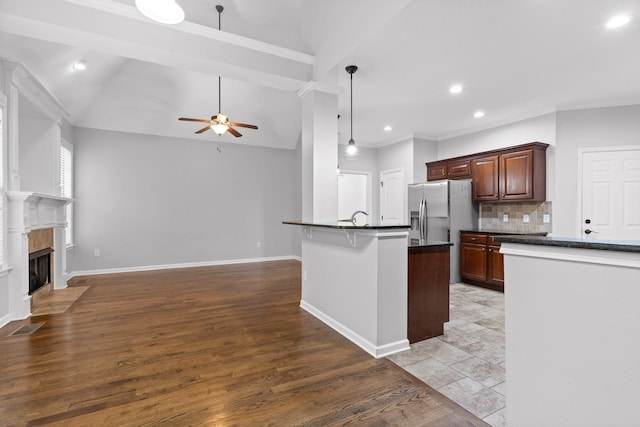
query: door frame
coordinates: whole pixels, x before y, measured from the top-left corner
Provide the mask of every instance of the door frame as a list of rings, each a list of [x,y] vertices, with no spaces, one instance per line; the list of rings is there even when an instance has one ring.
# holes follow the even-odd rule
[[[338,175],[342,174],[359,175],[364,175],[366,178],[366,200],[367,198],[366,207],[367,213],[369,214],[369,218],[372,218],[372,208],[373,204],[372,191],[372,172],[370,171],[346,170],[340,169]]]
[[[640,145],[630,145],[628,146],[624,146],[582,147],[578,149],[578,188],[576,212],[576,236],[584,237],[582,228],[583,208],[583,169],[584,155],[587,153],[608,152],[625,151],[640,151]]]

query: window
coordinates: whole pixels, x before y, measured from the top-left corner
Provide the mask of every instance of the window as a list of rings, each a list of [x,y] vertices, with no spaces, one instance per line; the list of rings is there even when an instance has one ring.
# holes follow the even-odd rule
[[[60,150],[60,179],[61,195],[62,197],[73,198],[73,146],[65,141],[62,140]],[[73,244],[73,203],[69,203],[66,207],[67,227],[66,225],[65,234],[67,245]]]

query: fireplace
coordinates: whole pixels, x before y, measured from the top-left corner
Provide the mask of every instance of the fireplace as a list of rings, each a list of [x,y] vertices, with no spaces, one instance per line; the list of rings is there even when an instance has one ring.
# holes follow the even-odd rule
[[[50,283],[51,279],[51,254],[54,250],[51,248],[46,248],[29,254],[29,296],[42,287]]]

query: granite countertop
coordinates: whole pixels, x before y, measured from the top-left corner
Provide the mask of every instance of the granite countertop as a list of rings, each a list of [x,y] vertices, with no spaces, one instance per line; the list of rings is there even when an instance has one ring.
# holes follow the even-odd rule
[[[610,240],[604,240],[558,237],[532,236],[518,236],[513,235],[509,236],[499,236],[494,239],[502,243],[513,243],[570,248],[589,249],[640,253],[640,241]]]
[[[464,229],[459,232],[478,233],[483,233],[495,235],[520,235],[541,236],[545,236],[549,233],[545,232],[534,232],[512,231],[499,230],[483,229]]]
[[[408,239],[408,248],[423,248],[427,247],[446,246],[451,246],[454,244],[450,242],[430,240],[414,239]]]
[[[362,229],[366,230],[385,229],[409,229],[411,225],[384,225],[372,223],[373,224],[359,225],[355,225],[349,221],[324,222],[316,223],[305,222],[300,220],[291,220],[289,221],[283,221],[282,224],[305,226],[319,227],[337,229]]]

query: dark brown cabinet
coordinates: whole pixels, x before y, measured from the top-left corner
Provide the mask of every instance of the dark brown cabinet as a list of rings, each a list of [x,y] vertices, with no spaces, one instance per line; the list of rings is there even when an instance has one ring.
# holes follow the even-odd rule
[[[503,256],[500,252],[500,243],[494,241],[492,235],[485,233],[474,233],[462,232],[460,239],[460,269],[463,282],[502,291],[504,288],[504,267]]]
[[[447,179],[463,179],[471,177],[471,162],[468,158],[463,160],[452,160],[433,162],[427,163],[427,180],[429,181]]]
[[[424,247],[410,247],[408,257],[408,316],[407,333],[410,344],[440,335],[444,333],[443,324],[449,320],[449,312],[450,248],[449,244]]]
[[[495,155],[473,160],[471,163],[472,179],[472,190],[474,202],[480,202],[495,201],[499,200],[499,156]]]
[[[544,201],[546,197],[546,144],[533,143],[528,145],[525,150],[523,145],[517,149],[505,150],[500,154],[483,157],[472,160],[471,166],[473,185],[473,200],[477,202],[500,201]]]
[[[530,143],[498,150],[484,152],[426,163],[428,181],[448,179],[458,179],[471,178],[473,182],[473,202],[534,201],[544,201],[546,197],[546,151],[548,144],[537,142]]]

